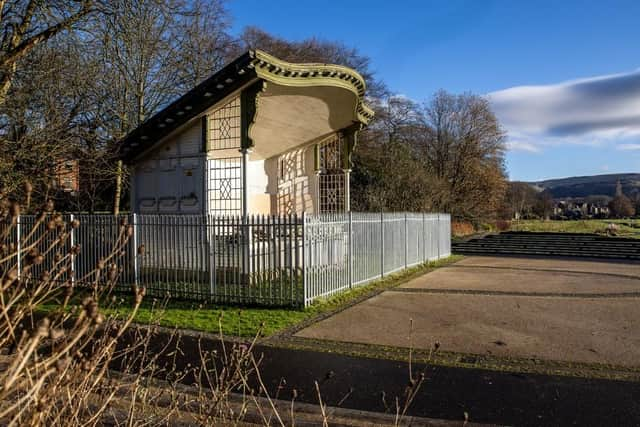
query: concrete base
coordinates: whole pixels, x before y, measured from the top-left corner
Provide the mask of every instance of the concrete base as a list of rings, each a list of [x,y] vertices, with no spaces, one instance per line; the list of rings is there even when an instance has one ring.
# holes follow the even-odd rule
[[[609,364],[640,367],[640,265],[601,262],[481,257],[470,257],[450,267],[440,269],[348,309],[299,332],[297,336],[320,339],[428,349],[437,341],[445,351],[513,357]]]

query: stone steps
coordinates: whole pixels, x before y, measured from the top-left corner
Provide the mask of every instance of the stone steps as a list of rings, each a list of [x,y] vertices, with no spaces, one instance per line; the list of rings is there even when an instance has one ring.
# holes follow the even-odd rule
[[[593,234],[563,233],[508,232],[507,232],[451,244],[453,253],[468,255],[526,255],[572,257],[636,260],[640,261],[640,240],[627,238],[607,237]]]

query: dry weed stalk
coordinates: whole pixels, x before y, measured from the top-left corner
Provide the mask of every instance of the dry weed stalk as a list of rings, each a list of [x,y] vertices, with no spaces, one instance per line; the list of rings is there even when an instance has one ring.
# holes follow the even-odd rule
[[[281,380],[275,395],[271,397],[259,371],[261,359],[254,356],[256,342],[262,331],[249,343],[225,343],[222,331],[222,317],[218,318],[220,349],[206,350],[198,340],[198,363],[179,370],[177,359],[185,355],[180,347],[181,338],[176,331],[159,345],[153,338],[157,331],[158,320],[148,327],[129,328],[144,298],[144,289],[133,286],[132,308],[124,319],[104,315],[104,306],[118,303],[117,298],[111,294],[121,271],[118,265],[133,231],[124,218],[120,223],[117,237],[109,254],[97,262],[93,270],[77,278],[71,265],[82,248],[70,244],[71,231],[81,226],[77,220],[68,221],[48,202],[37,216],[32,227],[16,241],[20,205],[0,194],[0,345],[0,424],[12,426],[83,426],[102,425],[153,426],[192,422],[198,425],[234,425],[242,423],[250,412],[264,425],[295,425],[295,389],[288,408],[277,408],[276,400],[286,381]],[[396,398],[396,426],[403,423],[407,410],[424,381],[425,373],[414,376],[409,353],[409,382],[402,406]],[[323,425],[329,425],[327,407],[322,399],[319,384],[314,382]],[[46,304],[55,307],[44,314],[37,309]],[[183,382],[196,385],[185,394]],[[120,373],[109,370],[116,365]],[[156,312],[162,313],[162,303]],[[156,378],[162,379],[159,387]]]
[[[221,351],[206,351],[200,348],[200,363],[182,370],[176,368],[175,359],[181,355],[180,338],[176,333],[159,348],[153,339],[157,326],[129,328],[144,298],[144,288],[133,287],[133,306],[124,319],[104,315],[104,307],[119,303],[112,293],[121,270],[118,265],[133,231],[124,218],[120,222],[118,234],[108,255],[97,261],[94,270],[75,278],[73,262],[80,252],[80,245],[71,245],[72,230],[81,226],[77,220],[66,220],[48,201],[29,228],[19,223],[21,206],[0,193],[0,308],[0,423],[11,426],[24,425],[87,426],[105,424],[135,426],[169,425],[182,415],[200,425],[237,424],[244,418],[250,405],[259,412],[265,425],[271,425],[274,417],[279,425],[284,425],[258,373],[259,360],[254,357],[253,350],[257,337],[249,344],[224,344],[220,319]],[[176,390],[190,378],[198,385],[189,398]],[[163,387],[157,386],[153,378],[163,378]],[[116,374],[108,369],[117,365],[120,372]],[[46,304],[48,311],[37,311]],[[21,226],[22,235],[16,231]]]
[[[199,425],[212,425],[221,423],[225,425],[235,425],[242,422],[250,410],[257,414],[262,425],[276,425],[285,426],[274,401],[261,377],[259,369],[261,358],[255,356],[255,346],[262,333],[261,329],[249,343],[226,343],[222,331],[222,314],[218,320],[218,334],[220,349],[208,351],[202,348],[202,340],[198,340],[199,365],[191,368],[192,372],[184,374],[193,376],[196,387],[195,398],[191,405],[186,406],[197,420]]]
[[[0,320],[0,349],[3,365],[0,371],[0,422],[9,425],[97,425],[119,389],[109,382],[108,367],[115,353],[118,340],[128,328],[143,298],[144,289],[134,289],[134,307],[127,319],[117,322],[103,314],[99,305],[110,295],[120,270],[117,264],[133,231],[125,221],[121,222],[118,235],[109,255],[98,261],[94,269],[82,277],[75,278],[71,262],[80,252],[80,245],[70,245],[71,232],[80,225],[77,220],[69,221],[55,211],[52,203],[48,202],[36,217],[33,226],[17,240],[17,228],[21,209],[19,203],[9,200],[6,194],[0,194],[0,306],[2,313]],[[54,304],[58,307],[45,314],[37,311],[42,304]]]

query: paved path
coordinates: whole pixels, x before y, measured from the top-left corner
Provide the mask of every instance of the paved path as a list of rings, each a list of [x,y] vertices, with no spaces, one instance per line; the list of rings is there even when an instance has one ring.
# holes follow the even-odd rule
[[[605,364],[640,367],[640,264],[525,258],[468,257],[452,266],[440,269],[379,295],[298,332],[295,336],[330,340],[429,349],[437,340],[444,351]]]
[[[412,363],[414,373],[425,372],[425,380],[408,411],[408,415],[458,421],[452,425],[462,426],[465,411],[473,422],[517,426],[640,426],[640,383],[534,374],[527,374],[438,366],[427,366],[421,363]],[[393,402],[397,396],[402,404],[408,380],[409,367],[407,362],[357,357],[333,353],[298,350],[258,345],[253,352],[260,358],[261,376],[271,395],[286,400],[290,399],[295,388],[298,402],[315,404],[319,401],[313,382],[318,381],[323,401],[330,406],[361,410],[394,413]],[[185,335],[180,337],[181,357],[176,359],[172,354],[161,355],[157,361],[159,367],[166,367],[171,372],[191,371],[201,363],[200,352],[223,354],[221,343],[214,338]],[[153,336],[149,348],[152,353],[173,348],[167,341],[179,339],[170,332],[160,332]],[[137,339],[134,333],[122,338],[122,346],[129,345],[128,339]],[[182,381],[189,383],[195,380],[188,374]],[[250,382],[257,388],[253,375]],[[160,376],[166,371],[157,368]]]

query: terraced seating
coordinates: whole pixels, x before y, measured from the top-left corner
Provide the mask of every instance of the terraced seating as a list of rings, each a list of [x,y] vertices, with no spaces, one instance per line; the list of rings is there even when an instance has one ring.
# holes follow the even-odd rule
[[[452,244],[452,249],[454,253],[466,255],[530,255],[618,259],[635,260],[640,261],[640,239],[608,237],[595,234],[565,233],[523,232],[503,232]]]

